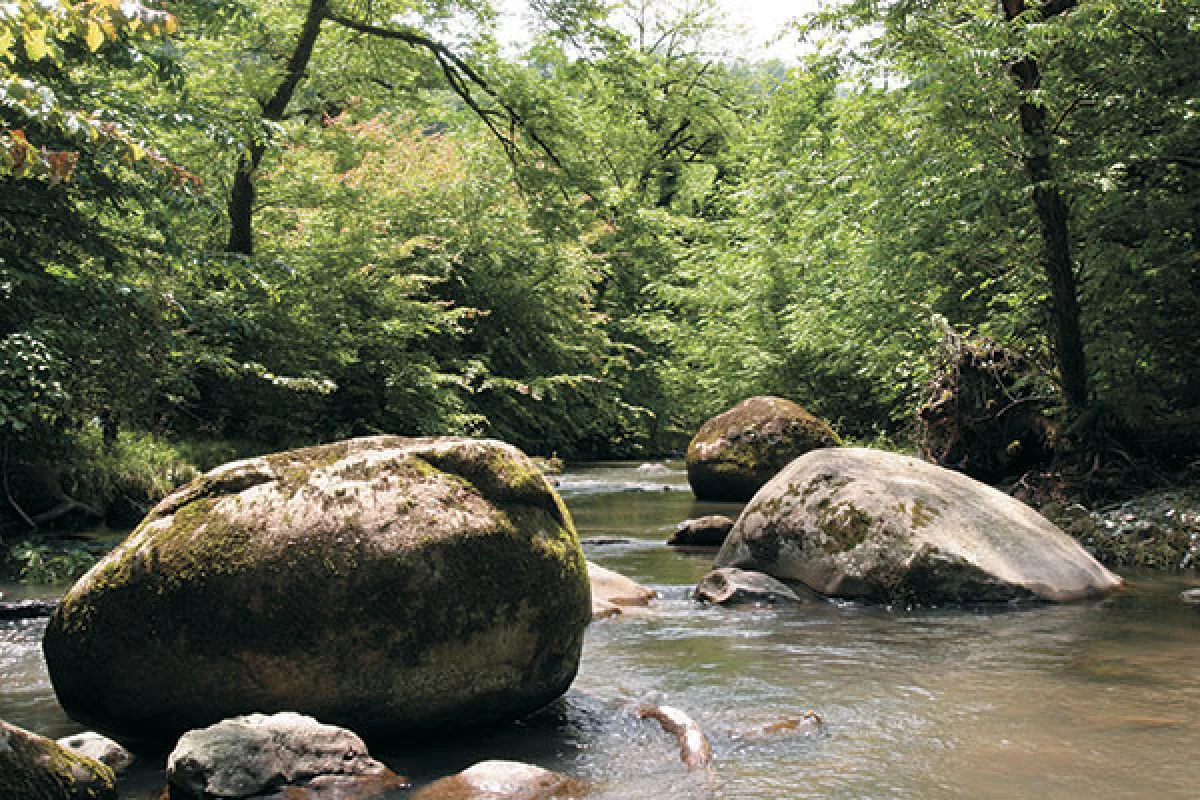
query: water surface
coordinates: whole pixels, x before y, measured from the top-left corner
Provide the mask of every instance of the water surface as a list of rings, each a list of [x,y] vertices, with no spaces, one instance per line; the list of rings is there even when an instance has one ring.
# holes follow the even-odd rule
[[[661,593],[649,613],[595,622],[589,631],[580,673],[568,698],[520,725],[472,737],[379,754],[420,784],[488,757],[524,760],[591,780],[604,800],[652,798],[1195,798],[1200,776],[1200,613],[1178,602],[1179,590],[1200,581],[1168,576],[1134,575],[1129,590],[1108,603],[1009,610],[890,610],[831,604],[815,608],[731,610],[699,606],[690,599],[690,587],[709,569],[712,553],[675,553],[664,542],[680,519],[710,513],[736,514],[738,506],[696,503],[677,464],[657,469],[630,463],[574,469],[556,479],[592,560],[630,576]],[[44,621],[0,623],[0,718],[54,737],[77,731],[53,699],[38,646]],[[713,772],[692,775],[683,771],[673,739],[634,713],[641,702],[667,703],[689,712],[709,734],[715,753]],[[161,786],[161,772],[145,763],[126,782],[124,797],[150,800]],[[827,723],[823,736],[771,731],[810,709]],[[5,586],[9,600],[29,593]]]

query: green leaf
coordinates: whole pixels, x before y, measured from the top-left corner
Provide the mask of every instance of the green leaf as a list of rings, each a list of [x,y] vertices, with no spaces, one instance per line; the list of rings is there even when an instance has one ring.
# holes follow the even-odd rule
[[[98,23],[93,20],[88,20],[85,41],[89,50],[93,52],[97,51],[104,41],[104,35]]]
[[[15,35],[11,29],[5,28],[0,29],[0,60],[11,61],[13,53],[13,47],[15,43]]]
[[[47,32],[45,28],[28,27],[23,33],[22,38],[27,57],[33,61],[38,61],[50,53],[46,38]]]

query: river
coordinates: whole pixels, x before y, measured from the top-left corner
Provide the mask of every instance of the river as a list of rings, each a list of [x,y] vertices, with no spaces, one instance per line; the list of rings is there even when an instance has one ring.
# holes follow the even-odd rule
[[[474,737],[436,742],[420,750],[376,753],[420,784],[488,757],[524,760],[590,780],[602,800],[674,798],[1042,798],[1195,798],[1200,791],[1200,612],[1180,603],[1177,592],[1194,582],[1178,576],[1131,575],[1129,590],[1105,603],[1006,610],[911,610],[838,606],[737,610],[703,607],[690,600],[690,589],[710,566],[712,553],[679,553],[663,544],[678,520],[710,513],[736,514],[737,506],[694,502],[680,469],[608,464],[570,470],[556,479],[591,559],[649,586],[662,595],[649,612],[595,622],[589,631],[579,676],[565,700],[520,725]],[[48,735],[61,736],[79,729],[57,706],[39,652],[44,621],[0,622],[0,718]],[[709,734],[715,755],[712,773],[685,773],[673,739],[633,712],[640,702],[666,703],[689,712]],[[156,764],[141,764],[124,781],[122,797],[144,800],[156,797],[163,778]],[[787,728],[808,709],[824,718],[825,732],[811,737]],[[8,600],[47,594],[0,585]]]

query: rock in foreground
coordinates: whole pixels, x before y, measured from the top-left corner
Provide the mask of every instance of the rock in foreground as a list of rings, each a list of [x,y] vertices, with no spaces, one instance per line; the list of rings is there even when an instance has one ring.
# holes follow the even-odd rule
[[[588,573],[569,514],[537,469],[517,449],[496,441],[371,437],[236,462],[203,476],[162,501],[132,535],[69,590],[48,626],[43,644],[49,671],[62,705],[74,718],[129,744],[170,744],[183,732],[241,714],[293,710],[372,736],[412,736],[431,729],[516,719],[558,697],[574,678],[590,613]]]
[[[171,800],[209,800],[256,797],[279,787],[294,787],[299,790],[333,779],[342,781],[341,791],[350,792],[356,782],[369,785],[373,791],[385,785],[398,790],[407,782],[370,756],[364,743],[357,735],[344,729],[322,724],[311,717],[286,712],[273,715],[254,714],[223,721],[211,727],[190,731],[183,735],[168,758],[166,771]]]
[[[110,768],[92,759],[75,754],[52,740],[0,721],[0,798],[7,800],[116,800],[115,775]]]
[[[84,732],[56,740],[58,744],[78,755],[93,759],[111,768],[116,775],[121,775],[135,760],[134,755],[116,742],[95,732]]]
[[[588,791],[585,784],[567,776],[532,765],[512,761],[493,760],[478,763],[460,773],[435,781],[413,794],[413,800],[548,800],[552,798],[563,800],[586,797]]]
[[[799,581],[824,595],[878,602],[932,604],[964,602],[996,602],[1032,596],[1060,602],[1098,597],[1119,587],[1123,581],[1096,562],[1080,545],[1021,502],[961,474],[910,457],[875,450],[838,448],[812,452],[796,460],[759,492],[743,512],[717,558],[716,566],[758,570],[788,581]]]
[[[753,397],[704,423],[687,448],[686,459],[688,479],[697,499],[719,501],[747,501],[780,470],[797,457],[812,450],[840,445],[840,440],[830,426],[791,401],[776,397]]]

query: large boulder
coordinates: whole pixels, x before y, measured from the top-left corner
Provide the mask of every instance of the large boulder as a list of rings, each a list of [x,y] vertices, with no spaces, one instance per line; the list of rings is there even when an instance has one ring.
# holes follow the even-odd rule
[[[9,800],[116,800],[115,777],[111,768],[92,759],[74,753],[51,740],[0,720],[0,799]]]
[[[572,522],[561,500],[526,456],[507,444],[487,440],[372,437],[256,458],[220,467],[165,498],[131,535],[66,593],[44,634],[44,654],[61,705],[76,719],[130,745],[171,743],[183,732],[248,712],[298,711],[370,736],[413,736],[432,729],[516,719],[558,697],[574,679],[591,608],[586,565]]]
[[[748,500],[777,473],[795,458],[814,449],[838,446],[841,442],[830,426],[795,403],[778,397],[753,397],[704,423],[689,445],[686,454],[688,480],[696,497],[702,500],[743,502]]]
[[[334,726],[323,724],[310,717],[288,712],[272,715],[252,714],[223,721],[210,727],[186,732],[167,759],[167,778],[170,800],[211,800],[256,797],[279,787],[294,787],[294,795],[330,780],[341,781],[340,789],[346,793],[361,784],[378,796],[389,789],[396,790],[407,785],[407,781],[370,756],[364,742],[353,732]]]
[[[796,460],[764,487],[745,509],[717,557],[715,566],[758,570],[787,581],[799,581],[823,595],[890,603],[994,602],[1033,596],[1055,601],[1072,601],[1100,596],[1122,585],[1122,580],[1099,564],[1075,541],[1024,504],[966,476],[911,457],[869,449],[841,448],[814,451]]]

